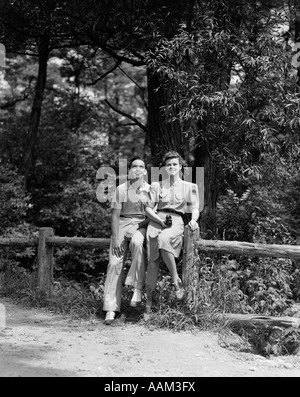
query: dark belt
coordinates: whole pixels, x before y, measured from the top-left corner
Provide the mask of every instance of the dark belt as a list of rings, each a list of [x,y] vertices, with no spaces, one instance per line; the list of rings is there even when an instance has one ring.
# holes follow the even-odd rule
[[[122,218],[137,219],[143,219],[141,220],[145,219],[145,216],[141,214],[131,215],[125,215],[121,214],[120,217]]]
[[[157,212],[163,212],[176,214],[181,216],[182,218],[184,214],[180,212],[173,209],[169,209],[169,208],[167,209],[157,209]]]

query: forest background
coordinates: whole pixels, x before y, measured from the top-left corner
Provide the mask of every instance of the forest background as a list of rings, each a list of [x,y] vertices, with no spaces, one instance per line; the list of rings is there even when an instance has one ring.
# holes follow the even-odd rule
[[[146,159],[149,167],[158,165],[164,151],[170,149],[178,150],[193,169],[204,167],[204,206],[200,220],[201,238],[279,244],[298,244],[300,236],[299,130],[300,126],[298,45],[300,41],[300,3],[296,0],[281,1],[213,0],[84,0],[63,1],[51,0],[0,0],[0,41],[6,48],[6,66],[0,69],[0,236],[35,236],[41,226],[53,227],[57,236],[110,237],[110,212],[108,203],[99,203],[96,197],[98,168],[109,166],[118,171],[119,159],[140,155]],[[282,314],[300,297],[300,272],[296,262],[287,259],[237,258],[230,256],[199,256],[199,301],[192,309],[212,307],[232,312]],[[107,252],[96,250],[83,251],[66,248],[56,250],[55,279],[62,277],[78,282],[99,293],[107,264]],[[9,269],[15,280],[34,270],[36,263],[36,251],[30,248],[20,251],[1,250],[1,266],[4,273]],[[23,295],[28,295],[28,288],[23,289]],[[163,278],[162,286],[170,280]]]

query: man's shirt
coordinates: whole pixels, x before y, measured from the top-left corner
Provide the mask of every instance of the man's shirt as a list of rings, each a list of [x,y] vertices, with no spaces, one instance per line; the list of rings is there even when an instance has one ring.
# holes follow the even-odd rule
[[[111,209],[120,209],[123,216],[145,216],[145,205],[149,200],[149,195],[150,185],[146,182],[144,180],[141,186],[136,182],[131,185],[129,181],[118,186],[112,199],[111,204]]]

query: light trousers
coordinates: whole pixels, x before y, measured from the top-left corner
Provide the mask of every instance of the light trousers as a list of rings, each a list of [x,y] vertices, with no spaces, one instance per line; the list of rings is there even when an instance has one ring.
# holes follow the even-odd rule
[[[123,254],[120,258],[112,254],[112,245],[110,245],[109,260],[105,284],[103,310],[106,311],[120,311],[123,283],[125,258]],[[144,244],[146,233],[146,229],[142,228],[137,230],[132,237],[129,244],[129,249],[131,253],[131,265],[124,284],[141,289],[145,286],[146,268],[146,252]],[[125,220],[120,226],[120,241],[123,242],[126,229]],[[140,222],[140,218],[139,220],[136,222]]]

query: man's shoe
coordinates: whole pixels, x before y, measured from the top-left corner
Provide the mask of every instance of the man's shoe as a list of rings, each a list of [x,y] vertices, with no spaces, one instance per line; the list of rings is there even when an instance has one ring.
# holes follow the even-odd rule
[[[107,311],[105,321],[104,319],[104,324],[109,325],[111,325],[113,322],[115,318],[115,312],[113,311]]]
[[[142,298],[142,291],[140,289],[136,288],[135,287],[133,296],[130,303],[131,308],[132,307],[136,307],[141,304]]]

